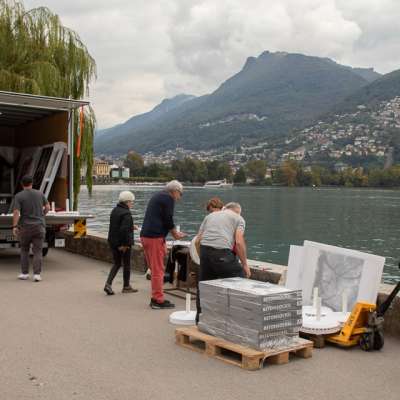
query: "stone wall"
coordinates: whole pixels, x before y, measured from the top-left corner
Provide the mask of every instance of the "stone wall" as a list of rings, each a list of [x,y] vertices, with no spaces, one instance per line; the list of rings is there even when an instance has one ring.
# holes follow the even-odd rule
[[[73,232],[65,232],[65,249],[70,252],[82,255],[88,257],[112,263],[112,254],[106,238],[99,236],[91,235],[78,239],[73,239]],[[147,268],[146,268],[143,251],[140,245],[133,246],[131,258],[133,269],[141,272],[145,272]]]
[[[65,250],[88,257],[112,263],[112,255],[106,238],[99,235],[89,235],[80,239],[74,239],[72,232],[65,232],[66,245]],[[252,279],[278,284],[283,282],[285,278],[286,267],[278,265],[263,263],[255,261],[250,261],[250,266],[252,274]],[[396,297],[392,304],[391,308],[387,312],[385,316],[385,333],[400,338],[400,297]],[[134,245],[132,253],[132,263],[133,269],[144,273],[147,269],[142,248],[140,245]],[[378,301],[379,304],[384,301],[393,288],[393,285],[382,284],[380,290]],[[188,269],[193,270],[191,266]]]
[[[106,237],[99,235],[101,234],[89,235],[80,239],[73,239],[73,232],[65,232],[65,238],[66,242],[65,249],[70,252],[83,255],[84,256],[112,263],[112,256]],[[258,262],[253,261],[250,264],[252,275],[252,279],[278,284],[281,280],[283,271],[284,271],[286,267],[264,263],[261,267]],[[144,257],[142,247],[139,245],[134,245],[132,251],[132,256],[131,260],[133,269],[144,273],[147,269]]]

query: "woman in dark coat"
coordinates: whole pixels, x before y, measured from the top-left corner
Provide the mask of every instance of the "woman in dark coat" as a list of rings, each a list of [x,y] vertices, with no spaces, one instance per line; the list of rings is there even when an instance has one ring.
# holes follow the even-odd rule
[[[132,293],[137,292],[137,289],[133,289],[130,284],[130,279],[131,267],[130,263],[131,257],[131,250],[134,240],[133,230],[137,228],[133,223],[133,219],[130,210],[132,208],[135,197],[130,191],[122,191],[119,196],[119,202],[112,211],[110,217],[110,223],[109,227],[108,240],[113,256],[114,264],[109,273],[104,289],[107,295],[113,295],[112,283],[122,264],[123,266],[123,293]]]

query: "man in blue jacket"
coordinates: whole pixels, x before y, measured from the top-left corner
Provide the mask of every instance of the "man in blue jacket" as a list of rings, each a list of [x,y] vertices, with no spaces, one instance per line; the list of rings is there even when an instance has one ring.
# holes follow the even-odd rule
[[[175,308],[174,304],[164,299],[163,287],[164,275],[164,258],[167,252],[165,239],[169,232],[177,240],[181,239],[187,235],[178,231],[175,226],[173,219],[175,202],[181,199],[183,192],[183,188],[180,182],[174,180],[166,184],[165,190],[154,194],[148,203],[140,235],[143,248],[147,264],[151,271],[151,277],[152,295],[150,303],[150,307],[154,309],[160,309]]]

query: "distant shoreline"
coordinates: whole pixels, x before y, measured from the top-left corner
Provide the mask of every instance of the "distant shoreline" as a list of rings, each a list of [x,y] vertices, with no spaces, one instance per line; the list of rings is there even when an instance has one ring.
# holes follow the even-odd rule
[[[312,190],[325,189],[330,189],[328,188],[336,189],[340,188],[347,189],[371,189],[378,190],[376,189],[387,190],[399,190],[400,186],[388,186],[384,187],[380,186],[356,186],[334,185],[306,186],[288,186],[280,184],[265,185],[247,184],[234,184],[233,187],[248,188],[290,188],[294,189],[299,188],[308,188]],[[167,181],[163,182],[142,182],[120,181],[115,181],[111,182],[93,182],[93,186],[122,186],[145,187],[150,187],[159,188],[164,186]],[[204,183],[181,182],[186,187],[204,188]],[[208,188],[206,189],[210,190],[216,189],[219,190],[230,190],[233,188]],[[86,184],[82,183],[81,186],[82,187],[88,186]]]

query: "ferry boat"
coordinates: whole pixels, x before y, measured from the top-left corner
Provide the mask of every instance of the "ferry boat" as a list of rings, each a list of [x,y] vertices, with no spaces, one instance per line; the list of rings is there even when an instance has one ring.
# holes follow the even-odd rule
[[[232,188],[233,186],[233,184],[226,181],[228,180],[224,179],[223,180],[209,181],[208,181],[204,184],[204,188]]]

